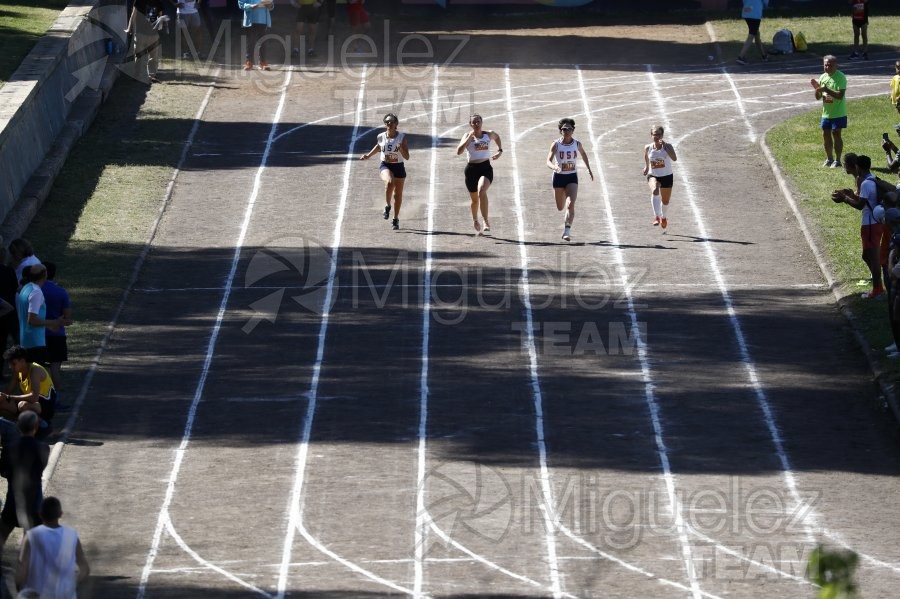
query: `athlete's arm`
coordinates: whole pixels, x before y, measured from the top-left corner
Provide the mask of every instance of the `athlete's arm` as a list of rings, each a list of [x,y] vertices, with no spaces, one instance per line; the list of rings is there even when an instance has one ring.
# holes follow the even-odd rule
[[[556,151],[557,143],[555,140],[551,145],[551,147],[547,159],[546,163],[549,168],[555,172],[560,172],[560,167],[554,162],[554,158]]]
[[[405,134],[398,149],[401,154],[405,160],[408,160],[410,157],[407,140]]]
[[[489,137],[494,140],[494,141],[498,147],[498,151],[492,156],[492,160],[495,160],[499,158],[503,152],[502,143],[499,135],[494,131],[489,131]]]
[[[670,158],[673,162],[678,160],[677,159],[676,153],[673,145],[665,142],[663,142],[663,147]]]
[[[379,151],[380,151],[380,145],[376,143],[374,147],[368,152],[362,155],[361,155],[360,159],[362,160],[366,160]]]
[[[643,155],[645,166],[643,170],[643,175],[648,175],[650,170],[649,159],[649,154],[650,144],[645,145]]]
[[[461,155],[465,149],[466,146],[469,142],[474,140],[474,133],[470,131],[464,135],[461,139],[458,145],[457,150],[457,155]]]

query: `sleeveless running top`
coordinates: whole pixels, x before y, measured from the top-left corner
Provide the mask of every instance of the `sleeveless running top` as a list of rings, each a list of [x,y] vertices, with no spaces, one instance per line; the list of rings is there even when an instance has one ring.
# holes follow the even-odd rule
[[[32,369],[39,369],[43,371],[45,376],[37,392],[38,396],[46,399],[50,399],[50,395],[54,388],[52,380],[48,371],[41,365],[37,363],[32,363]],[[19,387],[23,394],[27,394],[31,393],[31,381],[27,374],[20,374],[18,376]]]
[[[377,142],[381,150],[381,161],[387,164],[392,164],[403,163],[404,159],[399,150],[405,134],[398,132],[394,138],[388,138],[386,132],[380,132],[377,138]]]
[[[489,159],[491,153],[489,148],[491,139],[489,134],[487,132],[483,132],[480,138],[469,141],[466,147],[466,154],[468,162],[479,162]]]
[[[562,137],[556,141],[555,161],[560,168],[560,174],[576,174],[577,170],[578,146],[578,140],[573,137],[571,143],[567,144],[563,143]]]
[[[649,144],[647,151],[647,155],[649,160],[650,170],[650,175],[655,176],[665,176],[673,174],[672,161],[668,154],[664,148],[656,149],[655,145]]]

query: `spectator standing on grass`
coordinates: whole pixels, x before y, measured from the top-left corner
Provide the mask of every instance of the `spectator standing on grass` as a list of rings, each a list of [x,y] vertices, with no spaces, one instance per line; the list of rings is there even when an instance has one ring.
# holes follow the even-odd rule
[[[564,230],[561,238],[566,241],[571,241],[571,228],[574,222],[575,212],[575,203],[577,199],[579,183],[577,169],[578,157],[584,162],[592,182],[593,175],[588,158],[580,141],[574,138],[575,121],[571,118],[563,118],[558,123],[558,128],[561,136],[552,143],[546,162],[547,166],[553,171],[552,184],[556,205],[559,212],[565,210]]]
[[[26,531],[19,554],[16,575],[16,586],[21,592],[26,589],[34,591],[41,597],[51,597],[55,599],[75,599],[77,583],[87,578],[90,574],[90,568],[77,533],[75,529],[60,524],[59,520],[63,514],[60,501],[55,497],[49,496],[41,503],[40,514],[43,524]]]
[[[392,196],[393,202],[394,218],[391,225],[394,230],[399,230],[399,215],[403,198],[403,191],[406,177],[405,162],[410,157],[407,140],[404,133],[398,132],[399,118],[394,113],[389,113],[384,116],[383,121],[387,130],[379,134],[375,145],[371,150],[360,157],[365,160],[380,152],[381,160],[379,168],[381,178],[385,186],[385,200],[386,204],[383,211],[383,217],[386,221],[391,215]]]
[[[69,295],[66,290],[55,282],[56,266],[53,262],[47,262],[43,265],[47,268],[47,280],[42,288],[46,306],[46,316],[49,321],[60,319],[65,323],[72,323],[72,314]],[[45,333],[47,360],[51,377],[57,392],[62,392],[61,373],[62,362],[67,361],[67,335],[65,326],[61,326],[57,329],[47,329]]]
[[[815,97],[823,103],[821,126],[823,134],[823,144],[826,156],[824,167],[840,168],[843,149],[842,130],[848,126],[848,114],[846,100],[847,81],[845,76],[838,68],[838,62],[835,55],[827,55],[823,58],[824,72],[818,79],[813,78],[809,81],[815,92]]]
[[[11,463],[11,468],[6,497],[0,517],[0,549],[4,545],[13,528],[20,527],[27,531],[42,523],[38,512],[42,501],[42,474],[49,457],[49,448],[36,437],[40,420],[37,414],[31,411],[24,411],[17,417],[17,424],[21,437],[14,448]]]
[[[190,43],[187,49],[193,48],[201,58],[204,56],[204,49],[205,39],[204,28],[199,11],[198,6],[202,0],[178,0],[173,2],[177,8],[177,29]],[[191,58],[190,52],[183,52],[182,58]]]
[[[40,264],[40,260],[34,255],[33,249],[31,243],[26,240],[21,238],[17,238],[10,242],[9,250],[11,265],[14,269],[17,282],[20,286],[23,275],[23,270],[27,267]]]
[[[325,18],[325,23],[327,26],[327,31],[326,35],[333,35],[336,21],[336,0],[325,0],[321,2],[320,15],[320,24],[322,21],[322,14]]]
[[[296,19],[296,31],[299,38],[303,40],[302,44],[298,43],[298,47],[294,48],[294,52],[299,54],[301,47],[305,48],[306,55],[313,58],[316,54],[315,50],[318,25],[321,12],[321,2],[318,0],[291,0],[292,5],[298,8]]]
[[[479,114],[474,114],[470,117],[469,124],[472,130],[463,135],[457,147],[457,155],[466,154],[467,162],[464,173],[466,187],[469,193],[471,202],[471,213],[474,223],[476,235],[492,231],[489,219],[489,203],[488,192],[493,180],[493,169],[490,161],[499,159],[503,152],[500,136],[495,131],[483,129],[483,117]],[[498,146],[496,152],[492,153],[490,149],[491,140]],[[483,227],[479,219],[479,210],[484,221]]]
[[[768,56],[762,44],[759,31],[764,9],[768,6],[768,0],[743,0],[742,16],[746,23],[748,28],[748,33],[740,53],[736,60],[739,65],[747,65],[747,53],[754,43],[763,60],[767,60]]]
[[[869,58],[867,53],[868,43],[867,26],[868,28],[868,0],[848,0],[851,7],[851,15],[854,39],[853,44],[853,51],[849,56],[849,60],[858,60],[861,58],[865,60]],[[860,38],[862,38],[862,54],[858,53]]]
[[[882,238],[882,225],[876,221],[873,212],[878,203],[878,194],[875,179],[871,172],[871,159],[867,156],[861,155],[855,158],[858,187],[857,193],[850,189],[835,190],[832,195],[832,199],[838,203],[846,203],[862,212],[860,233],[862,246],[862,258],[869,270],[872,278],[872,290],[862,294],[862,299],[875,299],[883,295],[885,291],[882,282],[882,269],[880,257]],[[847,167],[848,174],[852,174],[851,169]]]
[[[254,66],[254,59],[258,45],[259,63],[259,69],[268,72],[270,68],[266,60],[265,52],[266,42],[263,38],[272,25],[271,12],[274,6],[274,0],[238,0],[238,6],[243,12],[244,43],[246,44],[246,55],[243,70],[251,70]]]
[[[161,0],[135,0],[133,7],[125,32],[133,36],[133,56],[137,69],[134,76],[141,77],[146,75],[147,79],[143,82],[158,83],[157,74],[161,59],[161,43],[158,29],[153,26],[164,14],[164,8]]]
[[[18,315],[20,344],[27,349],[29,360],[43,364],[47,363],[46,333],[47,327],[56,330],[68,323],[61,317],[52,320],[47,318],[47,309],[46,302],[42,289],[47,280],[47,268],[42,264],[31,266],[23,272],[23,285],[16,296],[16,310]]]
[[[352,34],[362,36],[366,34],[370,29],[370,19],[369,14],[365,8],[364,3],[365,0],[347,0],[347,12],[349,24]],[[354,52],[362,52],[362,41],[357,38],[354,42]]]

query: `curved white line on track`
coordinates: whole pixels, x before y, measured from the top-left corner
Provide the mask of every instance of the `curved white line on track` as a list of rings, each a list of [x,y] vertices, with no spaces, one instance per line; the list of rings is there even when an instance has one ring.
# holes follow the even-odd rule
[[[261,184],[262,175],[265,170],[274,137],[284,106],[291,73],[287,71],[276,111],[273,118],[262,159],[257,170],[252,191],[248,200],[226,281],[225,290],[217,312],[215,323],[211,332],[200,376],[189,408],[182,439],[175,453],[175,458],[168,481],[163,504],[158,517],[151,548],[147,555],[137,594],[138,599],[144,598],[152,567],[158,553],[163,530],[169,517],[168,510],[175,493],[175,486],[183,459],[189,445],[198,407],[202,397],[214,354],[215,347],[228,304],[242,249]]]
[[[211,83],[194,117],[194,122],[186,140],[177,164],[166,186],[166,190],[156,216],[151,226],[148,237],[135,263],[119,303],[110,321],[106,326],[106,330],[93,359],[89,365],[68,419],[61,432],[60,439],[54,444],[46,466],[42,474],[43,486],[46,491],[49,487],[51,479],[65,446],[79,416],[80,409],[84,401],[103,355],[127,303],[135,289],[134,287],[148,255],[163,216],[168,208],[174,189],[175,182],[183,167],[198,131],[215,86]],[[213,82],[218,79],[221,68],[217,68],[212,75]]]
[[[426,243],[423,278],[422,303],[422,332],[420,350],[421,355],[418,436],[417,440],[416,507],[414,543],[414,596],[418,599],[421,595],[424,582],[424,555],[427,544],[426,519],[430,520],[425,506],[427,449],[427,431],[428,415],[431,295],[433,236],[429,233],[434,230],[434,216],[437,182],[437,147],[439,139],[437,135],[439,66],[435,65],[432,86],[432,99],[431,130],[432,138],[427,210]]]
[[[529,282],[529,270],[519,172],[516,146],[515,121],[512,103],[512,93],[509,72],[509,64],[505,67],[504,75],[506,86],[506,108],[508,119],[512,161],[514,191],[513,196],[517,226],[517,238],[519,250],[520,286],[525,313],[526,325],[525,345],[528,354],[530,379],[535,417],[535,431],[539,462],[539,476],[543,499],[539,505],[542,512],[546,534],[545,539],[552,592],[555,598],[562,597],[562,592],[557,555],[555,533],[558,519],[552,512],[554,504],[547,458],[543,409],[543,398],[538,371],[536,346],[534,338],[533,315]]]
[[[621,278],[632,333],[636,343],[641,372],[641,377],[644,384],[644,394],[654,433],[654,438],[669,502],[682,552],[682,559],[691,592],[695,599],[700,598],[702,594],[694,567],[691,548],[687,535],[681,507],[675,488],[674,476],[671,470],[659,406],[656,400],[653,380],[646,342],[641,334],[632,292],[627,280],[628,276],[613,214],[609,191],[602,162],[597,149],[597,144],[593,144],[591,149],[598,172],[617,269]],[[583,86],[584,81],[580,65],[575,66],[584,111],[588,116],[587,130],[590,138],[594,139],[594,126],[586,92]]]
[[[171,520],[171,518],[167,513],[166,518],[166,529],[169,534],[182,549],[191,557],[206,569],[210,569],[222,575],[243,587],[256,593],[257,594],[272,599],[272,595],[234,575],[222,568],[205,560],[190,547],[181,537],[177,532]]]
[[[429,514],[428,521],[429,527],[446,543],[454,547],[469,556],[473,560],[516,580],[543,590],[549,592],[553,592],[553,589],[547,588],[544,584],[527,577],[511,571],[473,552],[466,547],[454,540],[449,534],[444,531],[431,519]],[[568,593],[562,593],[561,596],[567,599],[576,599],[576,597]]]
[[[575,542],[604,559],[620,566],[647,579],[654,580],[663,585],[668,586],[692,593],[693,591],[690,586],[660,577],[644,569],[629,563],[605,551],[594,545],[562,524],[559,524],[560,531]],[[724,599],[716,595],[706,592],[701,589],[699,592],[699,597],[705,597],[709,599]]]
[[[794,503],[793,509],[799,510],[805,503],[800,496],[789,457],[766,392],[760,380],[739,319],[726,283],[719,267],[715,251],[710,243],[703,244],[711,272],[715,277],[739,351],[740,357],[771,440],[782,471],[782,475]],[[694,218],[700,237],[705,239],[709,238],[704,222],[703,215],[698,205],[687,166],[681,161],[679,175],[685,186],[685,196]],[[657,105],[657,109],[668,130],[669,124],[665,109],[665,104],[660,87],[650,66],[647,65],[647,76]],[[802,522],[807,542],[811,545],[815,543],[814,527],[816,518],[811,510],[803,517]]]
[[[282,560],[279,573],[276,599],[283,599],[286,593],[295,531],[300,532],[301,536],[314,548],[347,568],[376,583],[406,594],[414,594],[411,590],[383,578],[337,554],[324,545],[307,530],[303,521],[303,505],[305,501],[305,478],[312,429],[316,414],[319,382],[324,361],[324,355],[332,301],[334,296],[336,272],[342,239],[342,227],[349,193],[351,168],[355,158],[355,148],[358,138],[366,86],[368,65],[362,71],[352,132],[342,179],[342,189],[333,231],[331,261],[320,323],[316,356],[309,389],[304,395],[307,399],[307,407],[295,462],[295,476],[288,506],[289,515],[282,553]]]

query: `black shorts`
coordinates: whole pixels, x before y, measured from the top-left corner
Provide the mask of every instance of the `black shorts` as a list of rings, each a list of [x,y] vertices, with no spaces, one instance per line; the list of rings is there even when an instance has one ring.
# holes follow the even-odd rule
[[[26,348],[27,359],[31,362],[47,366],[48,362],[47,346],[36,346],[32,347]]]
[[[387,169],[393,174],[394,178],[405,179],[406,177],[405,163],[401,162],[395,163],[389,163],[382,161],[380,164],[379,170]]]
[[[554,189],[559,188],[564,188],[571,184],[578,184],[578,178],[577,173],[553,173],[552,186]]]
[[[481,178],[484,177],[491,182],[493,181],[493,169],[489,160],[476,163],[469,162],[464,169],[466,188],[470,193],[474,193],[478,191],[478,183]]]
[[[315,7],[316,6],[311,4],[309,5],[300,5],[296,17],[296,21],[299,22],[317,25],[320,13],[320,9]]]
[[[49,363],[58,363],[67,361],[67,337],[63,335],[52,335],[46,334],[46,356]]]
[[[759,33],[759,29],[761,21],[760,19],[750,19],[744,18],[748,28],[748,33],[751,35],[755,35]]]
[[[666,188],[668,189],[673,187],[674,179],[673,173],[668,175],[662,176],[647,175],[648,182],[651,178],[655,178],[661,188]]]

